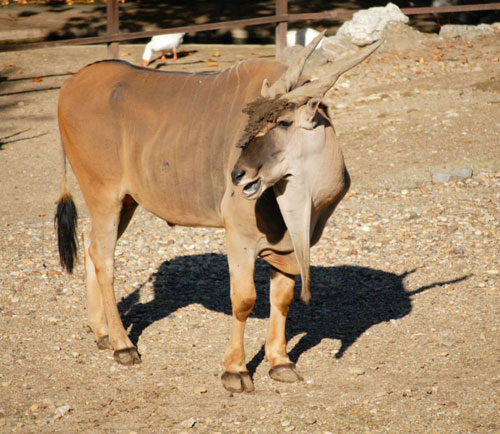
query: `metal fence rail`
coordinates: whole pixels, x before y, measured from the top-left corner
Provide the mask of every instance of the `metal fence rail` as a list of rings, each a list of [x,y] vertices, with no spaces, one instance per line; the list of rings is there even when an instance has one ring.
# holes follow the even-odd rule
[[[255,26],[267,24],[276,24],[276,42],[278,54],[286,45],[286,35],[288,23],[309,20],[325,20],[350,19],[356,10],[339,9],[328,11],[312,13],[302,13],[288,14],[288,0],[276,0],[276,14],[271,16],[185,26],[141,32],[119,33],[118,0],[107,0],[107,35],[91,37],[77,38],[53,41],[38,42],[22,44],[12,44],[0,45],[0,52],[29,50],[67,45],[78,45],[102,43],[108,43],[108,57],[118,58],[118,42],[147,38],[155,35],[184,32],[197,32]],[[432,14],[500,10],[500,2],[483,4],[436,7],[421,7],[401,8],[402,12],[407,15]]]

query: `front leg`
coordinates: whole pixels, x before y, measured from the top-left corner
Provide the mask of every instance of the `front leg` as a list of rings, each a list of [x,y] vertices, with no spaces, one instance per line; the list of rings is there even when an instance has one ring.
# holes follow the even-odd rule
[[[231,392],[250,392],[254,390],[254,386],[247,369],[245,361],[244,342],[244,333],[246,321],[253,309],[256,298],[256,293],[254,283],[254,276],[255,256],[252,250],[244,247],[246,243],[228,234],[227,241],[228,257],[230,276],[230,290],[233,320],[230,340],[225,357],[225,371],[221,378],[224,387]]]
[[[269,373],[270,377],[275,380],[285,382],[294,382],[302,380],[300,374],[296,371],[295,364],[289,359],[286,348],[286,321],[289,308],[293,299],[296,276],[287,274],[273,267],[271,269],[270,292],[270,301],[271,307],[269,328],[265,348],[266,357],[271,366]]]

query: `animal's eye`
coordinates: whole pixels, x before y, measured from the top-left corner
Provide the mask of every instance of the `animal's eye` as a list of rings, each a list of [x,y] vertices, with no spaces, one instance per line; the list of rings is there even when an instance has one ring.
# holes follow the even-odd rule
[[[286,128],[291,126],[293,122],[289,120],[282,120],[278,122],[277,126],[280,127],[284,127]]]

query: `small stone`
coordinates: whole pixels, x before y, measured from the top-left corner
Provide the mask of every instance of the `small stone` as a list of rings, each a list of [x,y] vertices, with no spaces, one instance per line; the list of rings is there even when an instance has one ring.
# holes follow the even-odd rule
[[[286,427],[284,431],[287,432],[291,432],[295,430],[295,427],[293,425],[289,425],[291,426]]]
[[[194,391],[196,395],[197,394],[202,394],[207,393],[207,389],[205,387],[201,386],[200,387],[196,387]]]
[[[360,376],[365,374],[365,370],[363,368],[359,367],[353,367],[349,369],[349,374],[354,375]]]
[[[452,171],[445,171],[437,170],[432,173],[432,181],[435,183],[447,183],[453,181],[463,181],[473,177],[473,169],[469,167],[464,168],[456,169]]]
[[[447,347],[451,347],[454,346],[455,343],[453,341],[445,339],[444,338],[441,342],[442,345]]]
[[[304,421],[305,424],[312,425],[316,423],[316,419],[314,417],[310,416],[309,416],[305,418]]]
[[[450,177],[449,173],[442,171],[437,171],[439,170],[432,172],[432,181],[435,183],[446,183],[450,181]]]
[[[500,274],[500,271],[496,269],[489,269],[491,270],[487,270],[486,272],[488,275],[495,276]]]
[[[196,422],[194,418],[195,417],[191,417],[191,418],[185,420],[180,423],[180,424],[182,428],[191,428],[195,426]]]
[[[285,419],[281,421],[281,426],[283,427],[287,427],[291,425],[291,421],[287,419]]]
[[[77,358],[81,355],[77,352],[73,352],[75,351],[71,352],[71,355],[75,358]]]
[[[35,403],[30,406],[30,411],[33,412],[37,412],[40,406],[38,403]]]
[[[56,416],[58,415],[62,417],[63,416],[67,415],[69,413],[73,410],[71,406],[67,405],[65,405],[58,407],[55,411]]]

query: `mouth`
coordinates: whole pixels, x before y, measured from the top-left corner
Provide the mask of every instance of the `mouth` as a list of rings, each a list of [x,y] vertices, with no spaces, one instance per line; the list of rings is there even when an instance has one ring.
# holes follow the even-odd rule
[[[256,198],[257,197],[261,189],[262,185],[262,180],[263,179],[259,178],[245,185],[243,189],[243,194],[245,198],[250,199]]]

